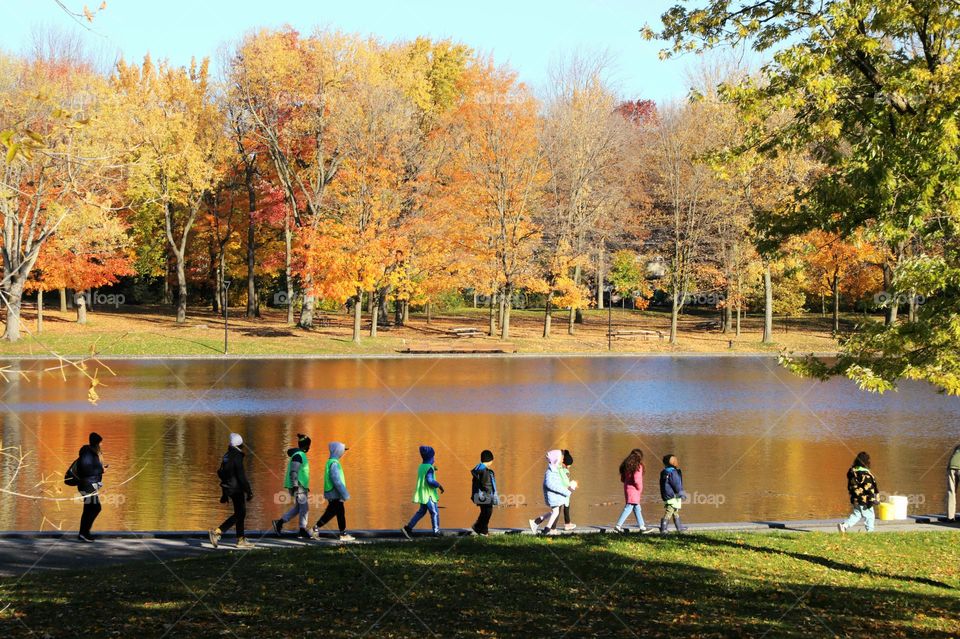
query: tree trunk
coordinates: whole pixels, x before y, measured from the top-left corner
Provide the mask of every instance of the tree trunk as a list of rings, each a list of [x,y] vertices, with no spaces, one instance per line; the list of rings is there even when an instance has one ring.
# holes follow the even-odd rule
[[[500,340],[503,341],[509,339],[510,321],[510,312],[512,304],[512,288],[510,284],[507,284],[504,289],[504,293],[501,297],[501,307],[502,315]]]
[[[370,305],[371,309],[370,313],[371,317],[371,325],[369,335],[372,338],[376,338],[378,334],[378,325],[380,308],[379,299],[378,301],[379,294],[375,288],[370,294],[372,303]]]
[[[495,294],[491,293],[489,297],[489,327],[488,332],[489,336],[493,337],[496,333],[497,329],[496,322],[496,318],[494,310],[495,306]]]
[[[724,304],[722,320],[722,333],[727,335],[730,331],[733,323],[733,307],[731,301],[733,298],[732,288],[728,286],[726,290],[726,299],[724,300]]]
[[[7,309],[4,339],[8,341],[15,342],[20,338],[20,328],[22,297],[24,284],[23,280],[17,277],[8,276],[8,283],[5,291],[7,298],[6,303]]]
[[[675,346],[678,342],[678,316],[680,308],[679,291],[674,290],[672,297],[671,319],[669,343]]]
[[[353,339],[354,343],[359,344],[361,343],[361,330],[362,308],[362,292],[358,292],[354,300],[354,306],[353,311],[354,315],[353,330]]]
[[[300,328],[307,329],[312,329],[314,324],[314,312],[315,298],[313,294],[309,292],[312,285],[312,276],[307,274],[304,280],[303,300],[299,324]]]
[[[285,258],[284,267],[287,309],[287,326],[295,326],[294,313],[294,293],[292,277],[292,231],[290,227],[290,216],[288,212],[285,216],[284,225]]]
[[[397,326],[403,326],[405,323],[403,319],[403,315],[402,302],[399,297],[395,297],[394,321]]]
[[[246,263],[247,261],[247,298],[246,315],[248,319],[260,316],[255,279],[256,258],[255,253],[255,226],[253,214],[256,210],[256,190],[253,183],[253,176],[254,170],[252,166],[248,166],[246,171],[245,178],[248,195],[248,218]]]
[[[769,264],[765,264],[763,276],[764,280],[764,325],[763,330],[762,343],[768,344],[773,342],[773,302],[772,279],[771,270]]]
[[[410,305],[409,300],[403,300],[403,304],[402,321],[403,325],[406,325],[409,321],[409,309]]]
[[[601,310],[604,308],[604,248],[602,242],[601,245],[598,249],[597,274],[597,308]]]
[[[839,333],[839,277],[835,275],[832,282],[833,306],[833,331],[835,334]]]
[[[211,275],[213,282],[213,286],[214,290],[212,300],[212,312],[216,315],[220,313],[221,299],[222,291],[223,293],[221,274],[219,271],[219,260],[217,260],[215,256],[211,255],[211,260],[212,270]]]
[[[382,321],[385,326],[389,326],[389,313],[388,309],[389,295],[391,290],[391,286],[383,286],[377,292],[377,305],[379,306],[378,321]]]
[[[551,338],[552,311],[552,304],[553,290],[551,289],[546,296],[543,335],[544,338]]]
[[[885,313],[885,326],[891,326],[896,323],[898,311],[898,301],[897,293],[893,288],[893,271],[891,266],[887,262],[883,266],[883,279],[884,289],[886,293],[891,299]]]
[[[85,291],[78,291],[75,297],[77,316],[76,322],[81,325],[85,325],[87,322],[87,308]]]
[[[735,336],[740,338],[741,332],[741,308],[738,303],[736,310],[735,321]]]
[[[176,324],[182,324],[186,322],[187,299],[187,284],[185,272],[185,259],[183,254],[178,253],[176,256],[176,269],[178,288],[178,293],[176,319]]]
[[[59,290],[60,308],[60,313],[67,313],[67,292],[65,287],[61,287]]]
[[[568,321],[568,335],[575,335],[574,325],[577,319],[577,309],[571,306]],[[574,268],[574,284],[579,286],[581,277],[581,268],[579,264]],[[582,315],[580,320],[582,324]]]
[[[912,289],[909,296],[908,319],[909,322],[912,322],[916,321],[917,301],[917,297],[916,290]]]
[[[429,324],[432,322],[432,305],[430,301],[426,301],[425,305],[426,323]]]
[[[43,332],[43,306],[44,302],[43,295],[44,292],[43,289],[38,289],[37,294],[37,318],[36,322],[37,332],[39,334]]]
[[[498,297],[498,324],[502,333],[504,321],[505,304],[506,296],[506,287],[504,290]]]
[[[473,307],[475,310],[478,306],[478,296],[476,288],[474,288],[473,291]]]

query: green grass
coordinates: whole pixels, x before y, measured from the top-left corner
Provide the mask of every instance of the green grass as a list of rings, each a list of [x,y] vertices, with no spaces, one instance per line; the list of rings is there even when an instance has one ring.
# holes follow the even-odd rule
[[[199,559],[131,565],[79,573],[45,573],[0,581],[0,636],[103,637],[185,637],[356,637],[503,636],[636,637],[821,637],[825,636],[952,637],[960,627],[960,532],[828,535],[824,534],[701,534],[670,538],[602,535],[572,536],[551,539],[511,536],[249,552],[221,551]],[[87,625],[88,632],[78,634],[77,623]]]

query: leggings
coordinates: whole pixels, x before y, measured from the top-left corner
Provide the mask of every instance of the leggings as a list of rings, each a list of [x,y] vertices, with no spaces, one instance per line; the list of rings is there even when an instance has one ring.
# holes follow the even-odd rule
[[[293,505],[281,518],[282,523],[286,523],[295,517],[299,515],[299,528],[303,529],[307,528],[309,507],[308,500],[308,492],[301,488],[297,488],[293,495],[294,501]]]
[[[318,520],[316,526],[318,529],[323,527],[332,519],[336,516],[339,531],[342,535],[346,529],[344,501],[337,499],[328,500],[327,506],[324,512]]]
[[[80,523],[79,534],[89,538],[92,526],[102,509],[98,494],[91,494],[83,497],[83,508]]]
[[[562,508],[563,512],[564,524],[571,524],[570,507],[568,504],[565,504]]]
[[[431,500],[425,504],[421,504],[418,510],[409,521],[408,526],[410,529],[414,528],[423,516],[429,511],[433,532],[435,533],[439,532],[439,514],[437,502]]]
[[[243,538],[245,535],[244,525],[246,512],[246,505],[244,493],[234,493],[230,495],[233,506],[233,514],[226,519],[219,527],[220,531],[224,532],[234,525],[236,526],[236,533],[238,538]]]
[[[534,520],[536,524],[539,524],[546,520],[547,524],[544,530],[548,531],[552,529],[560,514],[562,506],[552,507],[551,510],[538,517]]]

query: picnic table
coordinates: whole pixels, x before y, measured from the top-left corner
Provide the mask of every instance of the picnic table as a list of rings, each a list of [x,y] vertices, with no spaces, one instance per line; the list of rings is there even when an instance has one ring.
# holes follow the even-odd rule
[[[448,330],[448,333],[457,338],[483,337],[487,334],[483,331],[475,327],[454,327]]]
[[[626,339],[636,337],[641,337],[646,340],[653,336],[657,337],[659,341],[663,341],[664,336],[662,332],[658,330],[636,329],[613,329],[607,336],[616,339]]]

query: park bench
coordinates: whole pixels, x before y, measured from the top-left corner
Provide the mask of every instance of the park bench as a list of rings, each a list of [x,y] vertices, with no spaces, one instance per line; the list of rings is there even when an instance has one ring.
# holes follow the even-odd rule
[[[615,339],[626,339],[636,337],[641,337],[646,340],[653,336],[657,337],[659,341],[663,341],[663,333],[657,330],[635,329],[615,329],[609,333],[607,336]]]
[[[719,330],[721,327],[721,322],[714,320],[699,323],[695,325],[696,328],[702,330]]]
[[[483,337],[487,334],[483,331],[474,327],[454,327],[446,331],[451,335],[457,338]]]

